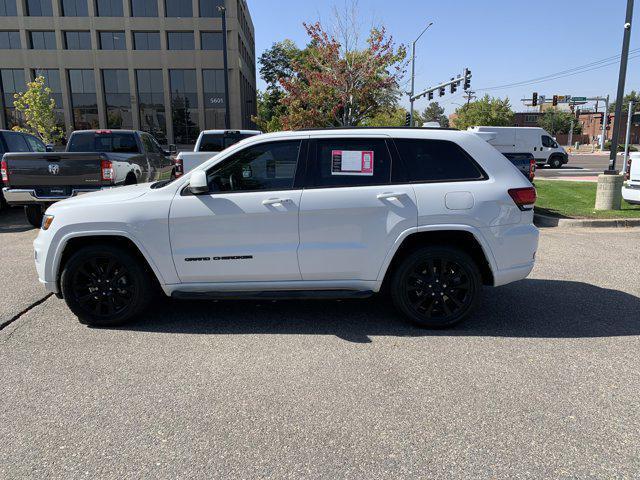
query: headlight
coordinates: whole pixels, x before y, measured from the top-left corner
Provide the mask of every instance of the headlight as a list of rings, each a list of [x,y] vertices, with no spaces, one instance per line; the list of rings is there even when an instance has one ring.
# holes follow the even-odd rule
[[[43,229],[41,230],[46,230],[49,228],[52,223],[54,219],[54,216],[52,215],[44,215],[41,227]]]

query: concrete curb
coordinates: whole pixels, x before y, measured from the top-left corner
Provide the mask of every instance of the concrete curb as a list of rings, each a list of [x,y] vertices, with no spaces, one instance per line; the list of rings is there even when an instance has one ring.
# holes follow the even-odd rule
[[[554,227],[569,228],[578,228],[582,227],[595,228],[609,228],[614,227],[623,228],[640,227],[640,219],[570,219],[560,218],[534,213],[534,224],[539,227],[546,228]]]

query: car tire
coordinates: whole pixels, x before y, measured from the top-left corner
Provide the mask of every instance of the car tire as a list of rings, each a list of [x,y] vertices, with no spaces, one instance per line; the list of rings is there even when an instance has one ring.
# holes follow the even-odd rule
[[[28,223],[34,227],[39,228],[41,227],[44,214],[42,207],[39,205],[27,205],[24,207],[25,211],[25,215]]]
[[[562,158],[558,156],[553,156],[549,161],[549,165],[551,168],[558,169],[562,167],[563,163]]]
[[[126,323],[144,310],[153,296],[153,286],[150,276],[141,261],[123,249],[107,245],[95,245],[81,248],[66,262],[61,277],[61,285],[62,295],[71,311],[76,315],[81,323],[91,326],[102,327],[112,327]]]
[[[478,266],[470,256],[458,249],[441,246],[433,246],[417,250],[406,257],[394,272],[391,283],[391,296],[396,307],[418,326],[430,328],[443,328],[452,326],[467,318],[477,305],[481,297],[482,281]]]

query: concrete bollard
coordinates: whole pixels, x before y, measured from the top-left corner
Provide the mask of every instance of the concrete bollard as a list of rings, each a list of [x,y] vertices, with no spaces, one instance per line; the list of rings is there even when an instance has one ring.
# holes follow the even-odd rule
[[[624,178],[622,175],[614,175],[602,174],[598,176],[595,209],[598,210],[621,210],[622,193],[622,189]]]

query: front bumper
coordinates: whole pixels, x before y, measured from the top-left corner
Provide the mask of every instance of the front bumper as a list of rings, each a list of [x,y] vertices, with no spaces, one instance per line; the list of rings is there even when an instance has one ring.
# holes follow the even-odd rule
[[[628,184],[622,188],[622,195],[623,199],[629,203],[636,204],[640,204],[640,184]]]
[[[2,192],[7,203],[11,205],[45,204],[47,204],[83,194],[97,191],[100,189],[72,189],[70,196],[39,196],[34,189],[15,189],[8,187],[4,187]]]

